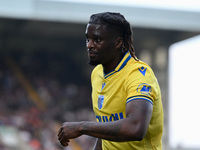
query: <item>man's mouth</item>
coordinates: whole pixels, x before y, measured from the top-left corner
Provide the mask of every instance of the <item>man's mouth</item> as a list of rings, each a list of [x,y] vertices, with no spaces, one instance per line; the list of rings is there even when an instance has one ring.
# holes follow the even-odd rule
[[[91,57],[93,57],[97,55],[97,53],[93,52],[88,52],[88,56]]]

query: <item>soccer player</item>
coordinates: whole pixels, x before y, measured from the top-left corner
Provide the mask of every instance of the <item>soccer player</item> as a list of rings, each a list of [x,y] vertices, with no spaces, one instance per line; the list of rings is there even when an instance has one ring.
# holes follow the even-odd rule
[[[137,59],[132,43],[132,32],[131,27],[127,20],[119,13],[104,12],[92,15],[85,31],[87,49],[89,60],[89,64],[96,66],[93,71],[91,76],[93,109],[95,113],[97,121],[68,122],[64,122],[58,133],[58,139],[63,146],[68,146],[69,140],[80,136],[84,134],[98,138],[93,150],[161,150],[162,148],[163,116],[163,110],[160,89],[156,78],[151,68],[145,63]]]

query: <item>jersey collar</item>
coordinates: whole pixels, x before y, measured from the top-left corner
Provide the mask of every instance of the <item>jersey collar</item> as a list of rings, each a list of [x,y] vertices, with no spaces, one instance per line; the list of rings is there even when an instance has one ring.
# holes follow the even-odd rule
[[[132,56],[131,57],[130,52],[126,52],[126,53],[120,62],[113,71],[110,72],[106,74],[104,74],[104,78],[106,78],[112,75],[117,72],[118,72],[122,69],[124,68],[124,67],[131,58]]]

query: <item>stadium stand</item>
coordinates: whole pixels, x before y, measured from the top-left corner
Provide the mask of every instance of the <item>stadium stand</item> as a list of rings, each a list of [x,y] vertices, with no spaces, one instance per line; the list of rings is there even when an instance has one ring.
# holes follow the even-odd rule
[[[36,53],[22,53],[20,52],[10,53],[6,55],[1,54],[0,57],[0,111],[0,149],[5,150],[60,150],[64,149],[59,143],[56,136],[59,127],[63,121],[67,121],[94,120],[94,116],[91,110],[90,86],[88,84],[72,81],[69,80],[72,75],[72,70],[76,70],[77,68],[69,63],[62,53],[56,52],[52,54],[41,51]],[[94,140],[93,138],[86,136],[82,136],[76,140],[72,140],[69,148],[65,148],[65,149],[84,150],[90,149]]]

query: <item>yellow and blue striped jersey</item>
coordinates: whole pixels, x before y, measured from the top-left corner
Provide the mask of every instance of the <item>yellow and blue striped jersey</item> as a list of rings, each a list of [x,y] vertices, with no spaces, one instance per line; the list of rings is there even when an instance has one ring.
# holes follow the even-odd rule
[[[162,150],[162,141],[161,143],[163,128],[163,110],[161,98],[161,94],[159,86],[156,78],[151,68],[145,63],[141,61],[137,61],[133,58],[131,56],[129,52],[127,52],[121,61],[113,71],[107,74],[104,74],[102,65],[96,66],[92,72],[91,78],[92,88],[92,95],[93,109],[95,113],[98,122],[102,122],[115,121],[126,117],[126,104],[130,102],[138,99],[142,99],[149,102],[153,104],[153,109],[152,116],[147,133],[142,141],[116,142],[106,140],[102,140],[102,146],[103,150]]]

